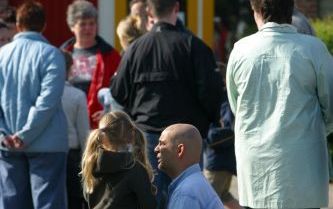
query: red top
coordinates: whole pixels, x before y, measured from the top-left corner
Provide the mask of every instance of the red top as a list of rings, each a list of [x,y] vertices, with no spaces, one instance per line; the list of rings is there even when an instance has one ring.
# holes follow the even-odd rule
[[[103,106],[99,103],[97,95],[100,89],[105,87],[109,87],[111,79],[117,69],[121,58],[118,52],[105,42],[105,41],[98,37],[97,41],[99,46],[96,56],[96,68],[94,71],[92,79],[90,85],[87,97],[89,118],[90,122],[90,127],[94,129],[98,127],[98,121],[92,121],[92,115],[97,112],[103,110]],[[64,44],[62,47],[63,48],[68,51],[73,51],[75,40],[73,39]]]

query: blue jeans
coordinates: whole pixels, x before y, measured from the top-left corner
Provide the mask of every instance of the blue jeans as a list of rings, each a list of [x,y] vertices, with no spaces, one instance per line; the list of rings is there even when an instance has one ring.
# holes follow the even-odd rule
[[[20,152],[0,151],[0,208],[11,209],[67,209],[66,188],[66,158],[67,156],[65,152],[51,153],[28,153]]]
[[[159,140],[160,134],[156,134],[144,132],[147,139],[147,143],[148,157],[154,171],[155,175],[154,182],[153,181],[154,184],[157,188],[157,197],[156,195],[158,208],[161,209],[166,208],[166,204],[168,193],[168,187],[171,181],[171,179],[164,173],[158,169],[158,163],[156,155],[154,151],[154,150],[157,145]]]

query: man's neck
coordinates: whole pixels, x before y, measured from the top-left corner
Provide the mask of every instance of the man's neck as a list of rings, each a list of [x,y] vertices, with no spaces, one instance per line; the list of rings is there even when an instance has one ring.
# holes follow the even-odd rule
[[[174,25],[176,25],[177,17],[176,15],[176,17],[172,16],[167,16],[169,17],[157,18],[158,17],[154,18],[154,21],[155,23],[160,22],[164,22]]]

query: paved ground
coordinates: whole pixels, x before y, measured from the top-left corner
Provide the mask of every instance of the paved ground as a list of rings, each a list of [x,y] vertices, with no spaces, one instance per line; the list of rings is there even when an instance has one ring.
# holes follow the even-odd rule
[[[231,187],[231,193],[236,197],[238,197],[237,186],[237,181],[235,177],[233,177],[233,179]],[[333,209],[333,184],[330,184],[330,188],[329,199],[330,203],[329,201],[329,207],[325,209]]]

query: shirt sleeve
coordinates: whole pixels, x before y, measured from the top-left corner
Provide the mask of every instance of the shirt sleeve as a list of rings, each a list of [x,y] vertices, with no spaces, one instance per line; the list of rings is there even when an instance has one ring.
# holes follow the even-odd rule
[[[326,129],[327,135],[333,132],[333,68],[332,70],[333,63],[333,59],[332,57],[325,46],[323,44],[323,48],[322,52],[324,53],[318,53],[322,56],[317,60],[321,60],[320,64],[319,65],[319,69],[317,72],[317,89],[318,99],[320,104],[321,110],[326,127]]]
[[[80,143],[80,146],[81,150],[84,150],[88,133],[90,129],[89,126],[89,121],[87,104],[86,97],[84,93],[82,91],[80,95],[78,98],[78,102],[76,120],[76,127],[78,139]]]
[[[111,81],[110,88],[111,95],[117,103],[125,108],[126,108],[131,90],[130,75],[130,62],[129,50],[127,51],[126,51],[122,58],[117,71],[114,75]]]
[[[198,98],[203,108],[207,114],[210,122],[218,122],[220,117],[219,112],[223,97],[223,80],[221,75],[216,65],[215,59],[211,49],[198,39],[193,38],[192,43],[192,56],[195,78],[197,93]]]
[[[234,78],[233,73],[235,69],[234,58],[235,51],[233,50],[229,58],[228,67],[227,65],[226,80],[227,90],[228,98],[230,106],[231,109],[234,114],[235,116],[236,114],[237,104],[237,100],[238,94],[237,89]]]
[[[0,105],[0,135],[1,133],[5,135],[7,134],[6,131],[5,126],[4,115],[2,107]],[[0,89],[2,89],[3,89],[4,81],[2,75],[0,75]],[[2,91],[0,90],[0,99],[1,97]],[[2,70],[1,71],[2,73]]]
[[[4,116],[3,115],[3,111],[1,107],[0,108],[0,134],[7,135],[5,127]],[[1,97],[1,92],[0,95]]]
[[[49,121],[51,120],[55,113],[61,106],[61,97],[62,97],[65,80],[65,65],[63,56],[59,51],[52,48],[51,51],[42,51],[40,60],[43,62],[39,67],[41,78],[40,89],[40,93],[35,102],[35,105],[30,108],[26,122],[22,129],[16,133],[23,141],[25,145],[29,144],[49,125]]]
[[[174,208],[181,209],[201,209],[199,202],[197,199],[186,195],[177,195],[168,202],[168,206],[167,209],[176,209]]]

